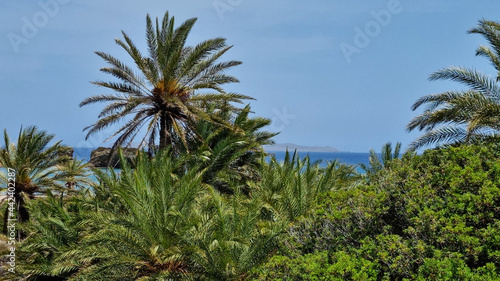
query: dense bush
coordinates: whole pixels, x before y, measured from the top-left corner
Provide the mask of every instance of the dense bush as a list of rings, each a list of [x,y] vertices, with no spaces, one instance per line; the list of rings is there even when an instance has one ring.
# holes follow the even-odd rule
[[[316,206],[307,217],[289,227],[286,239],[281,244],[280,251],[263,266],[254,270],[254,278],[261,280],[480,280],[500,280],[500,145],[490,144],[442,148],[427,151],[421,156],[408,154],[401,160],[396,160],[357,188],[339,192],[330,192],[319,199]]]

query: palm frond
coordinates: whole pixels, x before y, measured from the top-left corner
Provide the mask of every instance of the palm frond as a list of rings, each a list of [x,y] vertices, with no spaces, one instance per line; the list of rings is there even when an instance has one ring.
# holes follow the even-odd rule
[[[430,76],[430,80],[439,80],[444,79],[458,82],[468,87],[466,91],[449,91],[438,94],[425,96],[417,100],[412,107],[412,111],[425,104],[427,105],[424,112],[413,118],[407,126],[408,132],[417,129],[426,132],[411,144],[410,148],[416,149],[429,145],[441,143],[467,142],[476,139],[482,139],[498,134],[499,122],[498,114],[500,109],[500,89],[498,85],[500,78],[500,23],[486,20],[480,20],[478,25],[468,32],[471,33],[482,34],[487,40],[490,46],[479,46],[476,51],[476,55],[488,58],[497,71],[497,77],[492,78],[485,74],[475,70],[462,67],[450,67],[439,70]]]
[[[486,75],[475,70],[465,68],[461,67],[447,67],[449,68],[444,68],[432,74],[429,79],[432,81],[435,80],[439,80],[443,79],[455,81],[463,84],[469,87],[474,90],[479,91],[485,95],[488,95],[496,98],[500,98],[500,90],[494,79],[492,79]]]
[[[419,137],[409,145],[409,150],[416,150],[425,146],[436,144],[443,142],[450,142],[448,141],[457,142],[464,142],[467,138],[467,133],[466,129],[458,127],[451,126],[447,126],[432,130],[427,132],[423,135]]]

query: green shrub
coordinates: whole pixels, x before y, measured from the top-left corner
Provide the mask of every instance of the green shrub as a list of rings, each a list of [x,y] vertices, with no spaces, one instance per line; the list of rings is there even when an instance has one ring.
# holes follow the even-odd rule
[[[372,262],[341,251],[329,255],[327,251],[321,251],[310,254],[302,255],[295,259],[278,255],[271,258],[266,267],[261,272],[256,273],[258,280],[339,280],[376,280],[377,275],[376,264]]]
[[[267,264],[256,270],[261,281],[282,274],[296,280],[335,280],[338,271],[368,272],[364,277],[343,276],[344,280],[368,280],[376,275],[376,280],[499,280],[500,258],[500,150],[497,144],[450,147],[427,151],[421,156],[407,154],[401,160],[395,159],[392,165],[380,171],[366,183],[354,189],[330,192],[320,198],[308,216],[290,226],[278,254],[291,260],[280,263],[273,257]],[[305,270],[305,266],[322,269],[314,272],[321,279],[308,279],[311,273]],[[349,257],[348,262],[340,263],[337,258],[340,254]],[[331,258],[326,260],[316,259],[320,253]],[[335,265],[341,267],[334,271],[325,271]]]

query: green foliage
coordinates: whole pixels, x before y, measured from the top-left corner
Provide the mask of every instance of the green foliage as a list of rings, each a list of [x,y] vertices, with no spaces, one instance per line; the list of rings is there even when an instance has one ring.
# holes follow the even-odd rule
[[[363,163],[359,164],[360,168],[364,170],[367,177],[371,177],[372,176],[381,170],[388,167],[394,159],[398,159],[400,156],[401,148],[401,144],[399,141],[394,148],[394,152],[392,149],[392,144],[389,142],[382,146],[381,154],[380,158],[377,154],[373,149],[370,150],[369,157],[369,166]]]
[[[185,280],[241,280],[249,276],[249,272],[263,263],[276,248],[286,225],[307,212],[323,192],[341,189],[355,181],[353,167],[330,163],[325,169],[310,163],[308,159],[300,160],[297,155],[287,157],[286,162],[278,163],[274,157],[269,164],[263,162],[258,172],[262,176],[260,180],[248,182],[247,190],[241,189],[240,182],[227,181],[233,192],[229,194],[222,193],[204,182],[204,174],[211,168],[191,160],[192,155],[172,158],[169,151],[161,151],[150,159],[144,152],[138,155],[133,169],[126,165],[120,172],[95,170],[99,183],[94,185],[92,193],[83,190],[67,198],[52,195],[28,201],[34,219],[23,225],[23,230],[30,235],[19,245],[22,259],[19,264],[21,274],[33,280],[48,278],[75,280],[123,280],[175,278]],[[349,262],[349,257],[338,256],[339,264]],[[364,270],[356,269],[349,273],[338,272],[338,277]],[[220,179],[218,173],[214,179]],[[273,186],[272,176],[276,181]],[[356,264],[358,269],[363,264]]]
[[[63,279],[67,278],[77,271],[78,266],[60,258],[62,254],[72,249],[77,242],[83,237],[86,229],[82,222],[85,217],[85,211],[76,197],[72,197],[65,199],[53,195],[49,190],[46,197],[29,200],[25,203],[30,213],[30,221],[21,225],[23,231],[30,235],[18,245],[17,258],[19,266],[17,265],[19,277],[29,277],[38,280],[43,280],[50,277]],[[84,196],[89,191],[80,191],[80,195]]]
[[[60,164],[55,167],[56,172],[54,177],[60,182],[61,190],[74,191],[79,188],[85,188],[91,186],[93,182],[90,178],[91,173],[90,169],[89,164],[83,161],[84,160],[71,159]]]
[[[266,155],[261,145],[274,143],[271,139],[277,134],[260,130],[270,124],[270,120],[262,117],[250,117],[250,106],[248,105],[238,113],[233,113],[228,110],[218,110],[212,105],[207,108],[207,113],[213,116],[216,115],[218,119],[226,121],[233,128],[222,127],[204,120],[199,120],[196,124],[197,137],[193,138],[188,141],[189,147],[185,154],[191,152],[193,164],[200,164],[202,168],[206,169],[203,175],[205,183],[211,184],[219,190],[226,193],[235,192],[228,187],[230,182],[237,183],[241,186],[245,186],[247,181],[259,179],[259,171],[262,163],[261,159]]]
[[[74,255],[80,259],[91,258],[96,261],[94,265],[80,273],[86,278],[96,278],[102,276],[115,280],[132,277],[136,278],[148,276],[157,278],[161,277],[204,278],[219,280],[236,280],[266,256],[273,248],[274,240],[281,229],[278,224],[273,224],[261,220],[258,201],[248,199],[239,194],[227,197],[202,182],[204,171],[193,167],[186,171],[182,171],[183,161],[169,158],[167,152],[161,153],[151,160],[139,156],[136,170],[128,168],[123,169],[117,182],[108,187],[112,195],[118,199],[117,203],[121,210],[118,214],[114,206],[108,213],[102,206],[92,219],[102,228],[94,235],[88,236],[83,242],[83,246]],[[100,188],[96,188],[96,195],[100,192]],[[97,249],[101,253],[96,255]]]
[[[303,215],[312,207],[319,196],[328,191],[336,190],[347,189],[354,185],[357,181],[354,167],[345,165],[335,161],[328,163],[326,168],[319,168],[319,162],[311,163],[308,155],[302,160],[296,152],[291,155],[287,151],[284,161],[280,163],[273,155],[268,163],[262,163],[260,171],[260,181],[249,183],[253,193],[263,201],[265,212],[270,218],[290,222]]]
[[[331,255],[324,251],[301,255],[294,259],[284,256],[277,255],[272,257],[263,270],[254,272],[256,280],[309,280],[313,281],[322,280],[330,280],[334,281],[349,280],[377,280],[377,276],[376,263],[349,254],[341,251],[335,253]]]
[[[307,280],[309,273],[304,268],[307,257],[317,257],[325,252],[330,259],[326,262],[318,262],[323,271],[331,265],[338,265],[338,261],[330,257],[345,255],[351,258],[351,263],[345,265],[344,270],[350,270],[358,264],[366,264],[362,269],[372,269],[366,280],[375,276],[377,280],[498,280],[500,276],[500,153],[500,145],[483,143],[477,145],[450,147],[427,151],[422,155],[407,154],[401,159],[392,160],[393,164],[380,171],[366,183],[356,188],[328,194],[319,198],[317,205],[308,215],[289,227],[287,239],[283,239],[280,248],[281,259],[289,259],[295,261],[278,263],[275,257],[254,272],[263,272],[257,277],[262,279],[278,277]],[[360,280],[348,275],[347,280]]]
[[[170,151],[163,151],[150,160],[145,154],[139,154],[134,170],[126,165],[119,174],[112,171],[96,171],[100,184],[95,186],[92,193],[81,192],[65,200],[49,193],[48,197],[29,201],[30,210],[33,214],[33,220],[25,224],[23,228],[29,235],[19,247],[23,257],[18,266],[23,269],[21,273],[35,280],[51,277],[72,280],[122,280],[179,278],[183,280],[237,280],[244,277],[250,269],[260,264],[276,247],[276,239],[283,229],[283,223],[265,220],[261,215],[261,201],[236,191],[231,195],[225,195],[203,182],[204,169],[193,167],[186,168],[187,160],[168,157]]]
[[[499,280],[498,269],[493,263],[489,263],[482,267],[478,268],[473,272],[460,257],[443,257],[439,254],[437,254],[437,258],[426,258],[420,268],[417,277],[414,279],[419,281],[428,280],[450,280],[448,281],[457,280]]]

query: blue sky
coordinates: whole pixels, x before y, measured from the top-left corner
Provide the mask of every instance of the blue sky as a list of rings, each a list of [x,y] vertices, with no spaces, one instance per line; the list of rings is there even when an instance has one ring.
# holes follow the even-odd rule
[[[68,145],[93,147],[102,145],[112,128],[85,141],[83,128],[95,122],[103,104],[79,108],[78,104],[87,96],[108,92],[88,82],[98,80],[114,80],[98,71],[106,65],[93,51],[105,51],[129,63],[126,53],[113,42],[124,31],[145,51],[145,16],[162,17],[166,10],[176,17],[178,23],[192,17],[198,17],[198,21],[191,33],[189,44],[193,45],[205,39],[222,36],[234,47],[224,58],[244,61],[242,65],[230,70],[241,82],[225,89],[257,98],[250,103],[255,114],[273,119],[272,131],[282,131],[274,140],[305,145],[331,146],[344,151],[366,152],[371,148],[379,149],[384,143],[401,141],[406,147],[420,132],[406,133],[406,124],[418,113],[410,110],[412,103],[421,96],[452,89],[461,89],[461,85],[444,81],[430,82],[426,79],[434,70],[453,65],[466,66],[490,73],[494,70],[483,58],[474,57],[476,46],[486,43],[481,36],[466,34],[482,18],[500,21],[500,2],[491,0],[477,1],[402,0],[362,1],[318,0],[314,1],[278,0],[274,1],[246,0],[173,1],[169,0],[115,1],[40,0],[36,1],[1,1],[0,9],[0,129],[6,128],[11,136],[16,136],[21,126],[35,125],[51,133]]]

